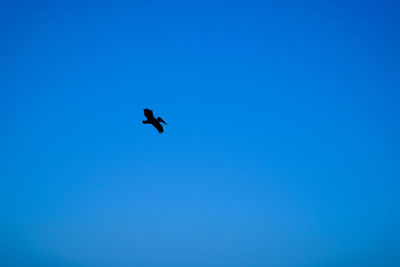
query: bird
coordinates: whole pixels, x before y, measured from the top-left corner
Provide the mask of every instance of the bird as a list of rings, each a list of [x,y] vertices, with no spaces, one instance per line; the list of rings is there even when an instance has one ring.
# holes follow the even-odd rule
[[[160,117],[159,117],[156,119],[153,114],[153,111],[149,109],[145,108],[147,109],[144,109],[144,114],[147,119],[147,120],[142,121],[143,124],[151,124],[157,129],[159,133],[163,133],[164,131],[163,127],[161,124],[161,122],[167,125],[167,123]]]

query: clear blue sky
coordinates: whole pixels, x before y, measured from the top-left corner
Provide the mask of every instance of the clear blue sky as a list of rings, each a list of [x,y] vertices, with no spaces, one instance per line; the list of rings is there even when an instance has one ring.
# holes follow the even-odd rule
[[[394,1],[75,1],[10,1],[0,2],[0,266],[116,266],[244,266],[309,267],[400,266],[400,123],[400,33],[399,5]],[[144,108],[151,108],[169,124],[161,136],[151,126],[142,124]]]

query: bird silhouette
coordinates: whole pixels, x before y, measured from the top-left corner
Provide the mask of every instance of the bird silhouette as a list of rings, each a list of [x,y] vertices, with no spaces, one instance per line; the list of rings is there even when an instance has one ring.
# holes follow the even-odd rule
[[[160,122],[164,123],[166,126],[167,124],[163,119],[159,117],[156,119],[153,114],[153,111],[149,109],[144,109],[144,114],[147,119],[148,120],[143,121],[142,120],[143,124],[151,124],[157,129],[159,133],[163,133],[164,132],[163,127]]]

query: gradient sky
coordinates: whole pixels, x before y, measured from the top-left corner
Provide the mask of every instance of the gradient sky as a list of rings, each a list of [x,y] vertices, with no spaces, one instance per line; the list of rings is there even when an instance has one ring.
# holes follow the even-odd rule
[[[309,267],[400,266],[400,100],[400,5],[393,1],[102,1],[10,1],[0,2],[0,266],[119,266],[244,266]],[[169,124],[161,136],[151,126],[142,124],[144,108],[151,108]]]

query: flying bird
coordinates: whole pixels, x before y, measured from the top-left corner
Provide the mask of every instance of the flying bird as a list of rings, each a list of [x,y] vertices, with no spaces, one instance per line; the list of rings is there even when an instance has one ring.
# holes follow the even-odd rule
[[[144,114],[147,119],[148,120],[143,121],[142,120],[143,124],[151,124],[157,129],[159,133],[163,133],[163,127],[160,122],[164,123],[166,126],[167,124],[163,119],[159,117],[156,119],[153,114],[153,111],[149,109],[144,109]]]

